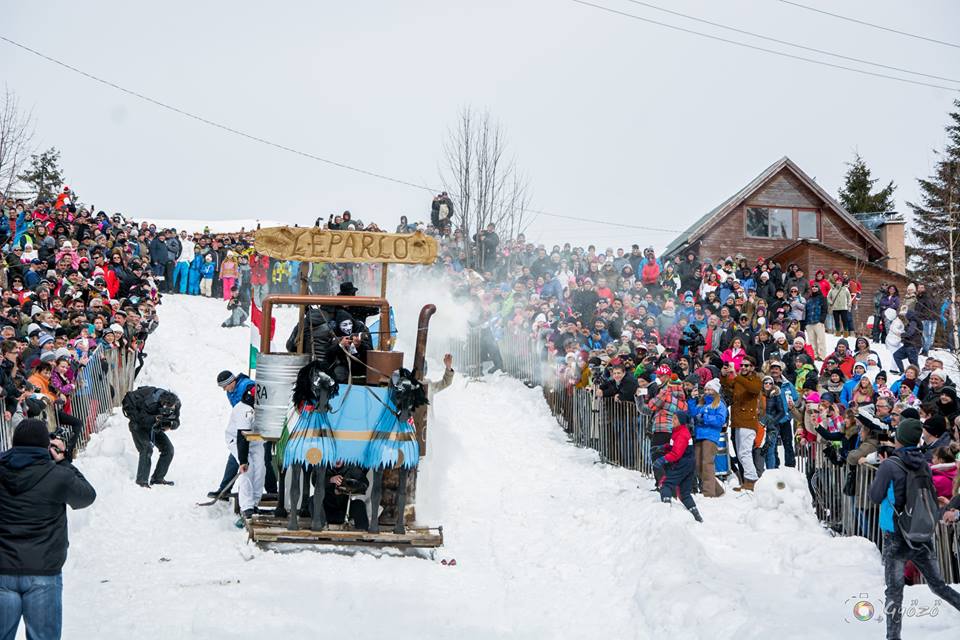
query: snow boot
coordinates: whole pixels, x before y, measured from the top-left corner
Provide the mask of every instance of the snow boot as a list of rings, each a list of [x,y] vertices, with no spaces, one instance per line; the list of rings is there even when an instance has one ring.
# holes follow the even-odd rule
[[[662,503],[671,504],[671,498],[669,497],[661,497],[661,501]]]
[[[151,484],[147,482],[137,482],[137,485],[144,488],[151,488]]]
[[[734,488],[734,491],[753,491],[754,487],[755,481],[748,480],[744,480],[742,485]]]
[[[697,507],[693,507],[688,509],[695,519],[698,522],[702,523],[703,519]]]
[[[154,479],[149,483],[152,485],[163,485],[172,486],[176,483],[173,481],[162,479]]]

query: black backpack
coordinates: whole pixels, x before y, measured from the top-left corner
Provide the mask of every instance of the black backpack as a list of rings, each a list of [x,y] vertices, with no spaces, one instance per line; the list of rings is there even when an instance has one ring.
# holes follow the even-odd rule
[[[893,461],[905,471],[905,502],[902,510],[895,511],[896,521],[901,534],[909,546],[913,548],[932,543],[938,520],[937,515],[939,511],[936,498],[936,492],[929,467],[925,464],[916,469],[909,469],[902,461],[895,457],[890,457]]]

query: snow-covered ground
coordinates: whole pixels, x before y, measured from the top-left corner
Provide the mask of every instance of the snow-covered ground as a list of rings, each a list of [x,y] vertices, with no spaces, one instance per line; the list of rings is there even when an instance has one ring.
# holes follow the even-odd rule
[[[137,455],[121,415],[93,441],[77,463],[99,492],[92,508],[70,513],[71,547],[65,571],[65,639],[283,638],[334,633],[359,638],[710,638],[883,638],[883,625],[855,620],[852,606],[860,599],[878,601],[884,589],[879,554],[864,538],[833,538],[819,526],[809,506],[804,480],[795,471],[770,472],[759,482],[757,494],[698,500],[706,522],[699,526],[681,506],[662,506],[649,481],[637,474],[599,464],[596,455],[568,444],[538,392],[506,377],[471,383],[460,380],[435,398],[417,512],[429,524],[443,524],[446,544],[434,558],[340,549],[337,553],[315,548],[261,550],[248,543],[227,506],[195,507],[220,479],[226,455],[222,435],[229,405],[214,380],[218,371],[245,367],[249,331],[219,328],[226,314],[222,301],[167,296],[161,308],[161,326],[148,343],[148,359],[139,383],[171,387],[183,400],[182,427],[171,435],[177,452],[169,475],[177,485],[144,490],[133,483]],[[931,639],[954,637],[960,614],[942,608],[937,619],[907,619],[906,636]],[[926,587],[913,587],[905,599],[934,604]],[[457,558],[456,567],[442,566],[440,558]],[[775,489],[778,473],[785,489]]]

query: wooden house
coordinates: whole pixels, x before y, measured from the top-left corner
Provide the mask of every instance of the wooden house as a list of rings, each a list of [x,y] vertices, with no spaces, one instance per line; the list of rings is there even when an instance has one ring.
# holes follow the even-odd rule
[[[904,221],[896,215],[879,214],[872,217],[870,227],[847,211],[827,192],[787,157],[783,157],[718,206],[700,218],[667,246],[663,257],[668,258],[693,252],[701,260],[717,261],[729,256],[744,255],[754,264],[758,258],[774,258],[785,269],[791,262],[800,265],[811,279],[817,270],[846,272],[863,285],[863,298],[856,313],[855,321],[860,327],[872,312],[872,296],[882,283],[896,284],[903,292],[908,281],[905,275]]]

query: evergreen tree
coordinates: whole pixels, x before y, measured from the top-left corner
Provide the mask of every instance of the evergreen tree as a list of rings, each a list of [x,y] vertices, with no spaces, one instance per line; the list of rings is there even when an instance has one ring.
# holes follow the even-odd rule
[[[892,196],[896,188],[892,181],[875,193],[871,193],[874,185],[879,179],[871,179],[871,172],[860,155],[856,153],[853,163],[846,163],[849,168],[845,176],[843,188],[838,193],[840,202],[849,213],[868,213],[893,211],[895,207]]]
[[[32,190],[36,192],[38,201],[53,201],[57,196],[63,183],[62,171],[59,166],[60,152],[52,147],[39,154],[32,155],[29,168],[19,175],[18,179],[30,186]]]
[[[920,282],[924,282],[939,295],[948,295],[950,290],[950,261],[952,255],[954,261],[960,259],[960,99],[954,101],[955,110],[949,114],[949,121],[946,127],[947,141],[945,148],[937,153],[938,159],[932,175],[918,180],[921,194],[920,203],[907,202],[913,213],[912,237],[908,239],[907,254],[910,273]],[[960,281],[960,266],[954,265],[955,278]],[[953,247],[949,246],[952,238]],[[955,283],[960,289],[960,282]]]

